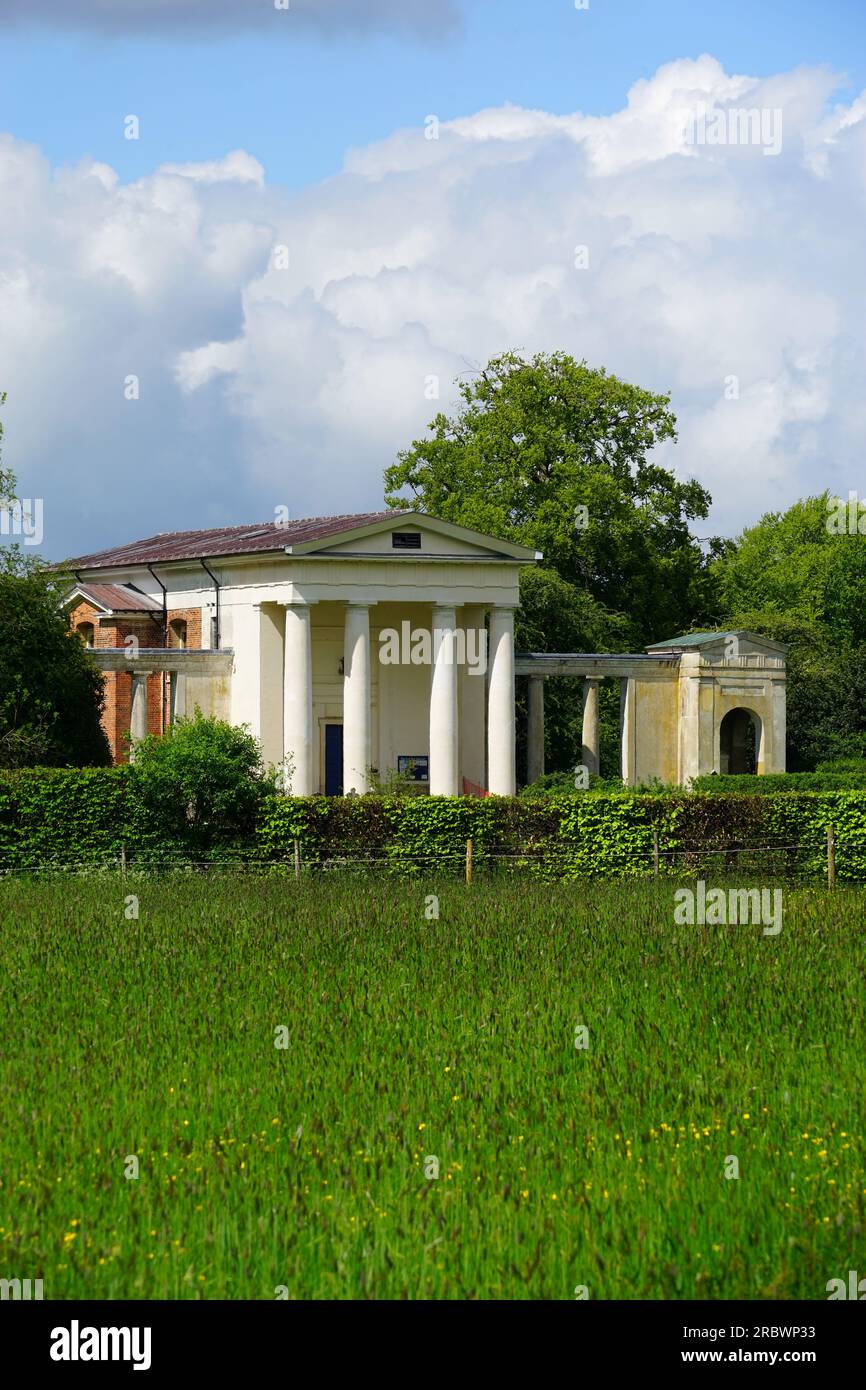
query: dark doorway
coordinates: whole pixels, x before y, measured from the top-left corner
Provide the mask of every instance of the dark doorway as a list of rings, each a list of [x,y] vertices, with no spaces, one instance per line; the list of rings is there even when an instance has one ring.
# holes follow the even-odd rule
[[[343,724],[325,724],[325,794],[329,796],[342,795],[343,785]]]
[[[760,735],[760,719],[749,710],[740,708],[728,712],[722,720],[720,727],[720,773],[725,774],[753,774],[757,773]]]

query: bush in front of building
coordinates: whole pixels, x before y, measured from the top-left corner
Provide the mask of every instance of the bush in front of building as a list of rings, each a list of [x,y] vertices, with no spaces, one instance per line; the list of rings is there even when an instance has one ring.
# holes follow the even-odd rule
[[[240,843],[252,832],[263,797],[275,791],[275,776],[264,770],[259,742],[246,729],[197,713],[190,719],[179,719],[162,735],[150,735],[136,744],[132,774],[133,795],[150,828],[160,839],[205,852],[221,841],[237,839]]]

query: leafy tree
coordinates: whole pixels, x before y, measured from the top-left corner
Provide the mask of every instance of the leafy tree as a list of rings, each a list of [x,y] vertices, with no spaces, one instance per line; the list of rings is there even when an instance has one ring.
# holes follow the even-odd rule
[[[81,765],[109,763],[111,754],[100,721],[103,698],[103,681],[78,638],[70,633],[61,606],[62,594],[69,586],[69,578],[45,570],[37,557],[25,556],[17,544],[0,546],[0,767],[9,768],[36,765]],[[0,466],[0,506],[13,502],[16,489],[14,474]],[[0,392],[0,405],[6,399]]]
[[[8,768],[39,764],[84,766],[110,763],[110,751],[100,720],[103,698],[103,680],[78,637],[70,632],[60,605],[65,587],[61,576],[36,569],[21,574],[0,569],[0,766]]]
[[[820,496],[802,499],[783,512],[768,513],[755,525],[745,530],[732,547],[715,561],[714,570],[724,611],[763,609],[801,618],[824,629],[835,641],[856,645],[866,644],[866,604],[862,603],[866,580],[866,535],[859,532],[837,534],[827,528],[833,517],[833,498],[826,492]]]
[[[799,501],[783,512],[769,513],[740,536],[714,563],[714,575],[719,587],[722,624],[752,630],[787,644],[788,766],[793,771],[811,768],[820,760],[859,753],[866,745],[866,605],[862,602],[866,581],[866,537],[857,531],[838,534],[827,527],[833,516],[833,497],[826,493]]]
[[[633,650],[704,622],[713,602],[712,581],[700,547],[690,534],[689,522],[707,515],[710,497],[696,481],[681,482],[649,458],[653,448],[677,437],[668,395],[653,394],[561,353],[539,354],[528,360],[510,352],[493,359],[473,380],[459,383],[460,405],[454,417],[437,414],[428,437],[414,442],[384,474],[388,506],[411,506],[452,522],[541,549],[543,564],[523,570],[515,639],[519,648],[542,651]],[[580,752],[581,694],[579,682],[563,679],[546,685],[546,765],[554,771],[574,767]],[[601,753],[604,771],[618,774],[619,692],[603,687],[600,710]],[[525,771],[525,695],[518,693],[518,769]]]
[[[562,353],[538,354],[528,361],[511,352],[492,360],[473,380],[459,383],[461,404],[452,419],[439,413],[430,425],[430,437],[414,441],[385,472],[386,501],[389,506],[411,505],[444,519],[543,550],[545,566],[613,612],[629,615],[623,636],[628,645],[641,645],[689,628],[704,617],[712,589],[700,547],[689,532],[690,521],[707,516],[710,496],[694,479],[683,483],[648,457],[656,446],[677,437],[669,396],[654,394]]]

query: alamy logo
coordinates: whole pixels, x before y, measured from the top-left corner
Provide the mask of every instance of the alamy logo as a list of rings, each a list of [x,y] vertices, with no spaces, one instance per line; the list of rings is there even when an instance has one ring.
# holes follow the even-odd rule
[[[688,888],[676,889],[674,919],[677,925],[762,925],[764,937],[776,935],[782,930],[782,889],[730,889],[727,893],[721,888],[707,890],[705,881],[698,880],[695,891]]]
[[[466,665],[470,675],[485,675],[487,667],[487,634],[485,629],[438,628],[431,632],[420,628],[412,629],[409,620],[403,620],[399,633],[395,628],[383,628],[380,633],[379,661],[384,665],[431,665],[433,661],[441,659],[446,665]]]
[[[831,1279],[825,1286],[828,1293],[828,1301],[845,1300],[866,1301],[866,1278],[858,1279],[857,1271],[849,1270],[848,1275],[847,1288],[845,1281],[840,1278]]]
[[[10,536],[23,537],[25,545],[36,546],[41,544],[44,536],[43,523],[43,499],[0,499],[0,536]]]
[[[783,111],[779,108],[755,107],[750,108],[720,107],[700,103],[694,112],[689,114],[686,137],[689,144],[703,146],[759,146],[765,156],[778,156],[782,148]]]
[[[52,1344],[50,1348],[51,1359],[57,1361],[124,1361],[133,1363],[133,1370],[148,1370],[151,1364],[151,1328],[127,1327],[98,1327],[87,1326],[80,1328],[78,1320],[73,1319],[69,1327],[55,1327],[51,1333]]]
[[[826,532],[832,535],[848,534],[853,535],[866,535],[866,501],[860,499],[856,490],[850,490],[846,501],[838,497],[828,497],[826,505],[828,514],[825,525]]]
[[[32,1280],[8,1279],[2,1278],[0,1282],[0,1301],[13,1300],[43,1300],[43,1279]]]

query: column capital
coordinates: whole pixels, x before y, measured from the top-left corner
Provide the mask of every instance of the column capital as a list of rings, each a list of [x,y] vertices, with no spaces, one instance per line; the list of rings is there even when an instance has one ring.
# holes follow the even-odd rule
[[[319,601],[316,599],[309,599],[301,597],[293,597],[275,600],[278,606],[286,608],[289,607],[308,608]],[[259,609],[263,606],[261,602],[252,606]]]

